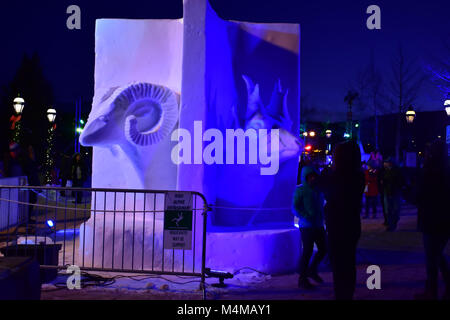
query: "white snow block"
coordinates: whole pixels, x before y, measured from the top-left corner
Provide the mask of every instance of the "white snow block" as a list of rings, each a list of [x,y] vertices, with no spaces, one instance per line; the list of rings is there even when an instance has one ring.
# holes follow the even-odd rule
[[[81,266],[95,268],[134,270],[201,273],[203,217],[200,210],[193,217],[192,247],[190,250],[172,249],[164,249],[164,194],[149,194],[145,195],[128,193],[126,198],[120,193],[108,193],[106,200],[99,192],[96,198],[97,205],[90,208],[97,211],[80,229],[80,242],[78,246],[78,255],[77,262]],[[124,215],[124,207],[128,211]]]
[[[116,133],[124,130],[126,118],[133,110],[126,111],[123,116],[117,116],[115,111],[111,111],[115,97],[121,93],[130,84],[148,83],[157,86],[163,86],[172,91],[178,100],[181,93],[181,84],[183,45],[183,26],[182,19],[174,20],[138,20],[100,19],[96,21],[95,92],[92,109],[85,129],[80,139],[83,145],[93,145],[93,167],[92,186],[105,188],[176,189],[177,167],[171,161],[171,150],[175,144],[170,139],[170,134],[166,134],[163,140],[150,146],[142,146],[120,140]],[[103,118],[109,118],[109,124],[115,119],[117,128],[108,135],[103,135],[95,140],[89,138],[97,132],[97,122]],[[152,119],[144,119],[150,122],[144,130],[150,129]]]
[[[295,187],[299,146],[292,142],[298,134],[299,118],[299,26],[290,24],[261,24],[221,20],[205,0],[185,0],[184,5],[184,18],[177,20],[131,20],[101,19],[96,22],[95,94],[91,113],[82,138],[107,122],[109,136],[94,146],[92,187],[167,190],[191,190],[203,193],[211,205],[223,206],[215,209],[210,222],[218,226],[245,226],[250,231],[208,232],[207,267],[234,269],[247,266],[270,273],[281,273],[295,270],[299,251],[298,230],[289,228],[294,223],[290,210],[292,193]],[[270,105],[272,92],[278,94],[275,84],[282,83],[278,87],[287,97],[287,109],[293,124],[280,133],[281,146],[295,147],[289,157],[282,159],[277,175],[262,177],[259,171],[260,165],[239,165],[173,164],[170,154],[177,142],[170,141],[170,133],[156,144],[137,146],[129,141],[144,143],[149,139],[139,137],[137,133],[151,134],[155,129],[136,124],[128,112],[115,113],[112,102],[133,83],[147,83],[170,90],[167,96],[176,97],[179,111],[176,127],[186,129],[194,136],[194,121],[202,121],[202,131],[215,127],[222,132],[233,128],[233,107],[237,107],[241,118],[246,112],[247,91],[242,75],[248,75],[260,87],[262,104]],[[151,227],[144,224],[144,216],[128,213],[124,215],[116,208],[116,217],[98,212],[83,226],[84,240],[79,244],[93,249],[84,257],[93,256],[95,266],[100,260],[104,266],[116,267],[116,262],[128,264],[144,254],[140,268],[162,267],[163,259],[155,261],[153,253],[162,250],[162,220],[145,216]],[[178,268],[179,263],[171,250],[164,253],[164,261]],[[260,121],[269,126],[278,115],[272,107],[271,116]],[[272,223],[282,223],[285,229],[267,227],[263,230],[251,230]],[[151,123],[156,119],[152,113],[142,112],[136,116],[141,116]],[[122,210],[133,211],[132,202],[128,202]],[[136,222],[144,225],[136,238]],[[155,243],[155,250],[148,251],[147,243]],[[245,118],[241,120],[240,127],[247,121],[260,120]],[[193,251],[194,263],[201,254]],[[101,199],[93,205],[101,205]],[[110,209],[113,202],[107,202]]]
[[[280,274],[293,272],[297,271],[299,260],[300,233],[298,229],[294,228],[288,229],[256,230],[249,231],[227,232],[218,232],[208,233],[207,238],[207,267],[214,269],[221,270],[233,273],[242,268],[249,267],[262,272],[270,274]]]

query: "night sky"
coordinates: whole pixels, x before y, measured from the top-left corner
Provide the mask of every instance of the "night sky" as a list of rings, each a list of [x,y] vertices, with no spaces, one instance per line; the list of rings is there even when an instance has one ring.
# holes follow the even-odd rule
[[[415,58],[420,66],[433,57],[441,55],[444,38],[450,35],[450,0],[422,0],[408,1],[402,0],[350,1],[300,0],[296,1],[274,0],[254,1],[222,0],[211,2],[221,17],[228,19],[267,22],[293,22],[301,24],[301,91],[320,114],[332,120],[331,114],[337,116],[344,115],[346,108],[343,99],[357,72],[366,66],[372,51],[377,66],[388,80],[391,73],[390,63],[400,42],[408,58]],[[79,97],[88,102],[92,101],[94,81],[94,38],[95,18],[182,18],[182,1],[169,0],[159,1],[152,0],[100,1],[59,0],[55,1],[3,1],[0,5],[0,27],[2,38],[0,86],[6,85],[13,77],[24,53],[36,52],[40,55],[45,74],[52,84],[55,92],[55,104],[73,102]],[[443,93],[427,80],[415,104],[416,110],[439,110],[443,108]],[[81,9],[81,30],[67,30],[66,25],[66,7],[76,3]],[[367,30],[366,25],[366,7],[376,3],[381,9],[381,30]]]

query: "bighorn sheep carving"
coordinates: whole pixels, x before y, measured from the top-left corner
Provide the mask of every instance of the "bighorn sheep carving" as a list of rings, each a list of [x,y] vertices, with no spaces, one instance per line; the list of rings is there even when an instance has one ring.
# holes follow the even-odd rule
[[[107,90],[93,110],[85,128],[80,137],[81,144],[85,146],[98,146],[112,148],[118,145],[131,161],[143,185],[146,180],[145,176],[153,154],[149,149],[156,148],[163,139],[170,141],[170,135],[178,121],[179,110],[178,105],[178,95],[170,89],[163,86],[147,83],[136,83],[123,87],[114,87]],[[170,162],[170,153],[168,158]]]

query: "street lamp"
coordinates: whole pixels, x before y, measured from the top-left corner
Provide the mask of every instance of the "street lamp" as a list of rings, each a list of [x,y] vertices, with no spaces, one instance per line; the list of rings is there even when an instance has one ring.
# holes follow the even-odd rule
[[[53,153],[54,135],[54,131],[55,127],[54,124],[56,117],[56,110],[50,107],[47,111],[47,118],[50,124],[48,131],[47,144],[47,148],[45,158],[46,171],[45,174],[45,180],[47,185],[51,185],[52,181],[52,172],[54,164]]]
[[[13,106],[16,113],[16,114],[20,115],[23,111],[25,102],[24,99],[19,96],[13,100]]]
[[[415,111],[414,111],[412,106],[409,106],[407,111],[406,112],[406,119],[409,124],[413,123],[414,120],[416,115]]]
[[[332,134],[332,130],[328,129],[327,129],[325,133],[326,133],[326,137],[329,138],[330,138]]]
[[[51,108],[50,107],[47,111],[47,117],[49,121],[51,124],[54,123],[56,116],[56,110]]]
[[[446,112],[449,117],[450,115],[450,92],[447,96],[447,98],[444,103],[445,109]]]
[[[310,131],[309,134],[310,137],[314,137],[316,133],[314,131]]]
[[[20,143],[21,139],[21,118],[25,103],[24,99],[20,97],[20,95],[13,100],[13,107],[15,111],[16,115],[12,115],[11,119],[12,123],[11,129],[13,130],[12,139],[15,143]]]

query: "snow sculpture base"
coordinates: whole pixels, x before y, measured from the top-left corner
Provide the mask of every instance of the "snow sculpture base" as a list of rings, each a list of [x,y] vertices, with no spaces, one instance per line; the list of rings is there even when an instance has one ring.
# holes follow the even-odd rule
[[[243,267],[250,267],[259,271],[271,274],[280,274],[296,272],[298,267],[299,255],[300,234],[298,229],[294,228],[224,232],[207,232],[206,267],[229,272],[234,272]]]
[[[163,259],[163,221],[160,217],[146,214],[145,221],[143,214],[128,215],[124,218],[123,214],[116,213],[115,220],[113,214],[98,213],[81,226],[79,252],[84,252],[84,260],[81,254],[78,263],[86,267],[113,269],[177,272],[201,273],[202,245],[202,226],[201,219],[197,219],[195,231],[195,245],[193,240],[191,250],[170,250],[165,249]],[[258,230],[229,231],[223,227],[221,231],[207,232],[206,267],[230,272],[234,272],[241,268],[248,267],[270,274],[282,274],[296,272],[298,268],[300,237],[299,229],[293,228],[285,228]]]
[[[80,243],[79,247],[80,253],[85,252],[79,256],[79,264],[85,267],[121,270],[171,272],[201,273],[202,255],[202,225],[200,217],[195,223],[195,248],[193,239],[192,250],[181,250],[163,249],[163,230],[164,226],[163,215],[158,212],[154,216],[152,212],[144,217],[143,213],[128,214],[124,217],[123,213],[117,212],[115,216],[111,213],[98,213],[94,215],[84,224],[80,228]]]

